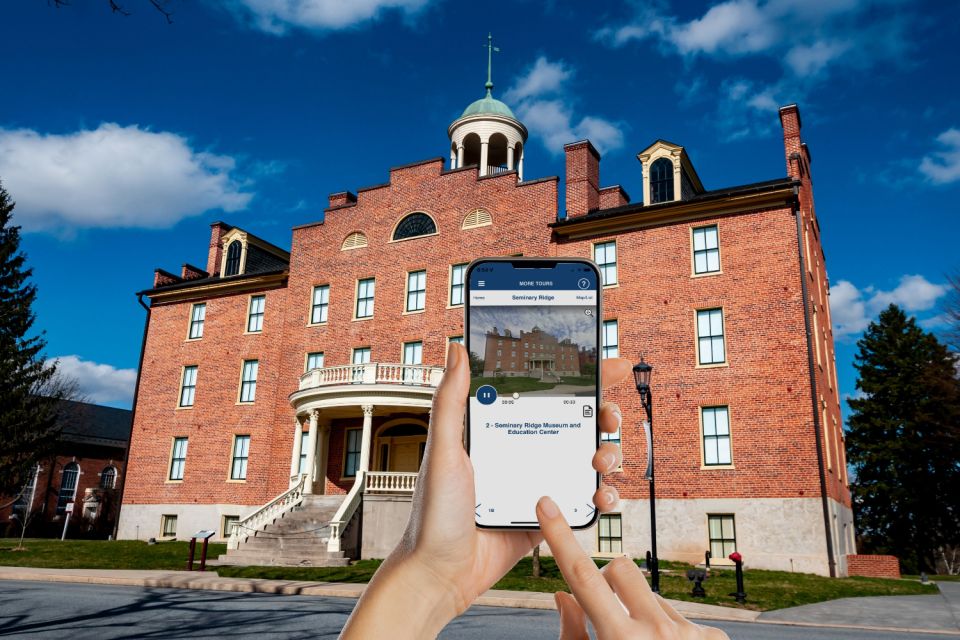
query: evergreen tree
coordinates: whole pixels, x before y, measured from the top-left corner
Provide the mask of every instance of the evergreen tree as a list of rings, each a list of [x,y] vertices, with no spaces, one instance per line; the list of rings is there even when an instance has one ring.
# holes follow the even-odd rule
[[[929,571],[935,566],[934,551],[940,546],[960,543],[960,387],[955,356],[932,335],[924,331],[898,307],[892,304],[870,325],[859,342],[855,365],[859,373],[857,388],[864,396],[848,401],[854,412],[848,420],[847,451],[855,472],[852,490],[856,519],[863,551],[898,555],[905,572]]]
[[[47,363],[41,353],[47,344],[41,335],[29,336],[35,317],[31,309],[37,294],[36,287],[28,281],[33,271],[25,266],[26,258],[20,250],[20,228],[11,224],[14,203],[0,183],[0,444],[0,495],[17,495],[30,478],[36,462],[51,454],[59,433],[55,416],[58,400],[68,393],[56,376],[56,366]]]

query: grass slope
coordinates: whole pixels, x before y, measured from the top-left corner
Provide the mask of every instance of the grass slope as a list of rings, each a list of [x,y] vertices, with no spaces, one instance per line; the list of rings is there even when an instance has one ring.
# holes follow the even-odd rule
[[[14,551],[19,539],[0,539],[0,566],[103,569],[185,570],[189,551],[189,541],[166,542],[150,545],[143,541],[124,540],[120,541],[85,540],[31,539],[24,540],[25,551]],[[213,559],[226,551],[226,544],[212,542],[208,547],[208,559]],[[198,542],[196,556],[196,566],[199,566],[200,546]]]

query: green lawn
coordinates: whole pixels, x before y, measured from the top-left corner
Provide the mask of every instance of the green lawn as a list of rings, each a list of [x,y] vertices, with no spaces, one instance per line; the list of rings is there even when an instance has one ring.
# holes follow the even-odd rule
[[[25,540],[26,551],[12,551],[18,541],[14,539],[0,539],[0,565],[32,567],[121,569],[184,569],[188,551],[188,542],[164,542],[154,545],[136,541],[94,541],[34,539]],[[922,585],[915,579],[892,580],[868,578],[833,579],[807,574],[747,569],[745,573],[746,609],[767,610],[801,605],[839,598],[863,596],[935,594],[936,586]],[[308,581],[367,583],[380,564],[381,560],[364,560],[347,567],[314,568],[286,567],[217,567],[220,576]],[[704,585],[708,595],[703,600],[690,597],[691,584],[685,577],[690,565],[662,560],[661,591],[665,597],[740,608],[729,594],[735,591],[735,578],[733,569],[715,570]],[[531,577],[531,557],[522,559],[494,588],[501,589],[549,592],[568,589],[553,559],[547,556],[541,559],[542,577]],[[212,559],[225,551],[225,544],[210,544],[208,557]],[[944,576],[953,580],[957,576]],[[598,560],[598,566],[606,562]]]
[[[152,546],[142,541],[123,541],[31,539],[24,540],[25,551],[14,551],[19,539],[0,538],[0,565],[7,566],[67,568],[116,569],[165,569],[184,570],[189,553],[189,542],[161,542]],[[225,552],[227,546],[222,543],[211,543],[208,548],[208,559],[214,559]],[[198,567],[201,546],[198,542],[196,558]]]
[[[941,575],[931,574],[927,576],[928,580],[934,581],[955,582],[960,582],[960,575]],[[903,579],[920,580],[920,575],[903,575]]]

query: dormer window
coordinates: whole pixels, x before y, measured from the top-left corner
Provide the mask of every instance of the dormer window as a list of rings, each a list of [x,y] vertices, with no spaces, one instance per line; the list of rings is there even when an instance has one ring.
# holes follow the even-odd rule
[[[650,182],[651,204],[673,201],[675,199],[674,192],[674,169],[673,164],[668,158],[660,158],[652,164],[650,172]]]
[[[234,240],[228,245],[226,262],[224,274],[226,276],[237,275],[240,271],[240,267],[242,248],[242,243],[238,240]]]
[[[394,231],[392,239],[395,241],[422,236],[433,235],[437,233],[437,228],[435,222],[428,214],[421,212],[415,212],[406,216],[399,222]]]

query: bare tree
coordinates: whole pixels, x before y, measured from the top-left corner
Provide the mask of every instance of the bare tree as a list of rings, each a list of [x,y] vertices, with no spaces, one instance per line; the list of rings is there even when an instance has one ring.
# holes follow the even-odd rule
[[[163,16],[169,25],[173,23],[173,12],[168,8],[169,0],[145,0],[149,5]],[[122,3],[117,0],[106,0],[111,12],[125,17],[133,14],[127,8],[127,3]],[[48,0],[48,4],[58,8],[66,7],[71,5],[70,0]]]

